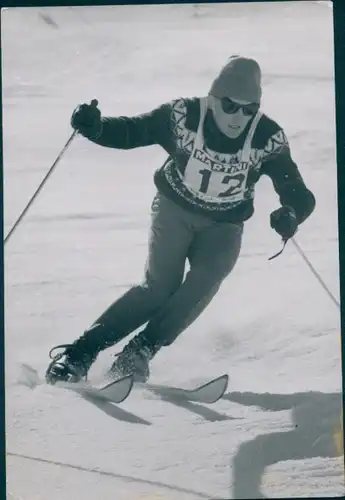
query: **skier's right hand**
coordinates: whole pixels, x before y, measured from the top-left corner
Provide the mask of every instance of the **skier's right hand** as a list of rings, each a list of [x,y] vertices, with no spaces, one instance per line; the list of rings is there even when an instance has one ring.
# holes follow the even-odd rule
[[[90,105],[85,103],[77,106],[72,114],[71,120],[71,124],[72,128],[78,131],[82,135],[90,139],[95,139],[101,135],[102,129],[101,113],[97,106],[99,101],[95,100],[92,100]]]

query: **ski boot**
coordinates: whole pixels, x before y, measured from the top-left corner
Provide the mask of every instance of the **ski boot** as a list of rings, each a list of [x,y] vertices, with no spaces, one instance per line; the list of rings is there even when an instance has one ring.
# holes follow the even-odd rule
[[[157,351],[157,348],[149,344],[144,335],[139,334],[128,343],[121,352],[115,355],[116,359],[110,368],[107,374],[110,379],[117,379],[129,375],[133,375],[134,381],[143,383],[147,381],[150,375],[149,363]]]
[[[54,384],[59,381],[78,382],[83,379],[87,380],[87,374],[91,366],[96,359],[100,351],[110,346],[114,343],[112,339],[112,331],[106,325],[99,323],[95,323],[80,337],[71,344],[67,344],[59,345],[50,350],[49,356],[52,360],[46,372],[46,381],[50,384]],[[65,349],[53,356],[52,352],[57,349]]]
[[[49,356],[52,360],[47,369],[45,376],[47,383],[54,385],[57,382],[69,382],[76,383],[83,379],[87,380],[87,374],[90,367],[95,359],[96,356],[93,357],[78,350],[74,344],[64,344],[53,347],[49,352]],[[59,349],[63,349],[63,351],[58,353],[54,356],[52,355],[53,351]]]

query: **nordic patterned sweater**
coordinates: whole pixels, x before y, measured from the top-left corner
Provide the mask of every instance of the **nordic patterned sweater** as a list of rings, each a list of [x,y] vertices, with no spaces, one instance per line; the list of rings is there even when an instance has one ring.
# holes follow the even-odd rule
[[[270,177],[281,204],[293,207],[296,213],[299,225],[313,212],[315,205],[315,197],[306,186],[295,162],[292,160],[288,141],[282,128],[264,113],[260,119],[252,139],[250,157],[250,168],[245,187],[244,200],[219,206],[219,204],[206,202],[194,196],[183,183],[183,174],[192,150],[200,117],[200,98],[181,98],[162,105],[150,112],[133,117],[102,117],[102,130],[99,136],[90,140],[99,145],[119,149],[129,149],[159,144],[168,154],[167,161],[154,173],[154,182],[159,192],[185,209],[211,218],[216,221],[239,223],[249,219],[254,214],[254,186],[263,174]],[[218,168],[226,164],[229,168],[229,160],[234,164],[239,162],[241,152],[252,118],[238,138],[232,140],[220,132],[215,123],[211,111],[207,110],[203,126],[204,148],[218,163]]]

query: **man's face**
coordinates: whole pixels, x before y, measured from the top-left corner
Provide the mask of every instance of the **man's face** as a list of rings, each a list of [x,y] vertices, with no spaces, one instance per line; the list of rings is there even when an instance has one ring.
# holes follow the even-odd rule
[[[257,112],[259,108],[259,104],[256,104],[236,99],[223,98],[221,99],[209,94],[208,99],[209,106],[212,111],[215,122],[217,126],[223,134],[227,135],[230,138],[237,138],[243,131],[248,123]],[[246,107],[244,108],[237,106],[242,105]]]

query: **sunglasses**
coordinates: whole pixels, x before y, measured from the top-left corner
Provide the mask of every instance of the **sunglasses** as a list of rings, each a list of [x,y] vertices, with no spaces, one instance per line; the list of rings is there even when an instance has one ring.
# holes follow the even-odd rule
[[[219,99],[221,103],[222,110],[227,114],[233,114],[242,109],[244,115],[247,116],[254,116],[258,111],[260,107],[260,103],[253,103],[245,104],[243,105],[233,101],[230,98],[226,97],[221,97],[223,98],[219,98]]]

